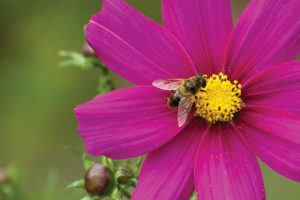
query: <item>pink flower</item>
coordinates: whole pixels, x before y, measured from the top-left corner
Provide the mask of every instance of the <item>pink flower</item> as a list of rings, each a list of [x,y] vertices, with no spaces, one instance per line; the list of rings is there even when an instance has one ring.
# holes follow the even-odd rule
[[[96,98],[76,108],[75,112],[79,123],[78,129],[89,153],[93,155],[103,155],[116,159],[125,159],[141,155],[148,154],[141,171],[138,185],[132,199],[143,200],[182,200],[187,199],[195,189],[200,200],[260,200],[265,199],[264,185],[256,156],[277,172],[295,181],[300,181],[300,63],[295,61],[300,51],[300,0],[252,0],[242,15],[237,25],[233,28],[229,0],[163,0],[163,26],[151,20],[122,0],[104,0],[102,10],[91,18],[86,30],[87,40],[103,63],[116,73],[137,86],[117,90]],[[178,78],[190,78],[198,73],[207,75],[211,83],[206,92],[196,94],[201,97],[195,101],[194,117],[183,128],[177,125],[177,109],[169,109],[166,102],[172,93],[152,87],[152,82],[159,79]],[[241,91],[240,102],[232,104],[230,86]],[[220,112],[214,109],[219,102],[222,107]],[[229,112],[229,119],[222,120],[225,112]],[[230,111],[234,106],[238,107],[237,111]],[[225,77],[226,81],[215,81]],[[203,104],[206,99],[210,104]],[[242,86],[240,90],[238,83]]]

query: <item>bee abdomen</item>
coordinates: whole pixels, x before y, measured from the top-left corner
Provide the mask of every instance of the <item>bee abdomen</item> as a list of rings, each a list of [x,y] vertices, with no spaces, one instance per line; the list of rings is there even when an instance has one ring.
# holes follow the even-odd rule
[[[168,105],[171,109],[172,108],[178,107],[180,101],[183,96],[182,95],[180,91],[178,90],[177,90],[173,92],[169,98]]]

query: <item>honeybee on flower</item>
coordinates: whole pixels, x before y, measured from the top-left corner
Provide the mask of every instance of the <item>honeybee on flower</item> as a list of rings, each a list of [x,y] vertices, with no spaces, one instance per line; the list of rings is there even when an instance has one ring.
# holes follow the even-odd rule
[[[139,200],[175,199],[184,200],[189,198],[195,188],[198,199],[209,200],[262,200],[266,198],[262,176],[256,156],[273,169],[282,175],[296,181],[300,181],[300,64],[296,59],[300,52],[300,0],[252,0],[241,16],[237,24],[233,27],[230,0],[162,0],[163,10],[163,26],[157,23],[142,14],[123,0],[104,0],[101,11],[91,18],[86,30],[87,41],[101,61],[116,73],[135,84],[135,86],[116,90],[92,100],[75,108],[75,113],[79,123],[78,130],[89,153],[93,155],[103,155],[116,159],[125,159],[148,154],[143,164],[137,187],[134,192],[132,199]],[[189,95],[193,100],[194,109],[190,111],[190,102],[186,108],[192,119],[186,120],[186,114],[178,115],[179,106],[172,110],[171,105],[177,105],[186,96],[178,94],[178,84],[170,91],[154,87],[152,83],[158,87],[156,80],[187,80],[199,74],[206,75],[205,84]],[[183,121],[178,120],[178,116],[185,116]]]

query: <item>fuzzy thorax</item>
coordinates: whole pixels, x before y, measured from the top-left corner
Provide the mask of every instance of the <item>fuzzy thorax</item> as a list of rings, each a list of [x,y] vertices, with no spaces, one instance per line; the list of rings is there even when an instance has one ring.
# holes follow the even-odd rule
[[[225,74],[220,73],[218,74],[213,74],[211,77],[207,78],[207,84],[205,88],[201,91],[196,94],[196,115],[201,117],[205,119],[208,123],[214,124],[217,122],[228,122],[233,120],[235,113],[241,110],[242,105],[241,94],[241,90],[242,86],[238,82],[237,80],[231,82]]]

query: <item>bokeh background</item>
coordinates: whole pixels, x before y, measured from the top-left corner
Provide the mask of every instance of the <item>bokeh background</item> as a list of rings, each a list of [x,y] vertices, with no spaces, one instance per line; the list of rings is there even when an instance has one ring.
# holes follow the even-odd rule
[[[72,181],[79,178],[83,175],[82,161],[69,151],[65,150],[63,146],[70,146],[82,151],[82,143],[76,131],[76,122],[72,111],[74,106],[88,100],[97,94],[98,75],[96,70],[81,70],[77,68],[59,68],[57,64],[61,59],[58,55],[58,50],[73,50],[80,51],[84,39],[83,32],[83,27],[87,22],[91,14],[99,10],[101,1],[95,0],[0,0],[0,7],[0,151],[0,169],[12,164],[18,167],[21,173],[21,184],[25,191],[30,194],[32,200],[36,199],[43,200],[41,194],[45,199],[62,200],[76,200],[83,196],[79,190],[67,190],[66,185]],[[268,200],[280,200],[284,199],[295,200],[300,198],[300,185],[284,178],[262,165]],[[160,0],[130,0],[130,2],[155,20],[160,21]],[[239,16],[247,1],[241,0],[233,0],[235,19]],[[116,87],[124,87],[127,83],[114,75],[113,79]],[[45,186],[49,188],[47,194],[43,194]]]

